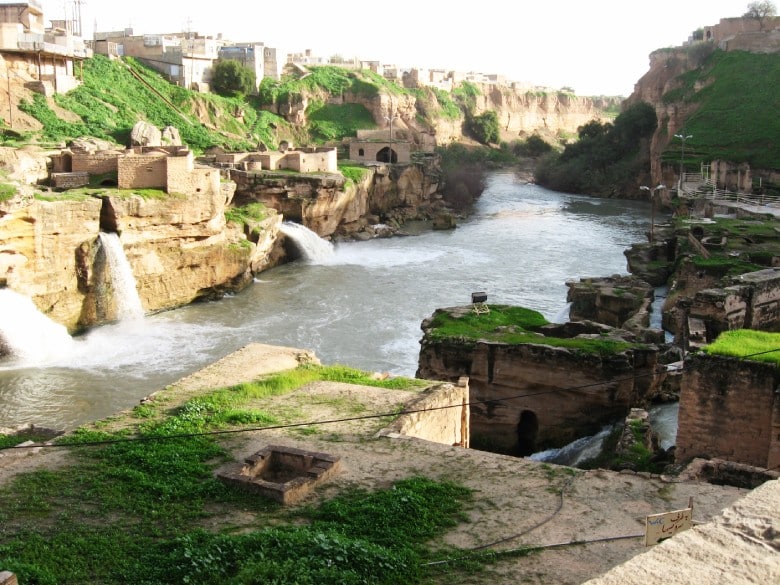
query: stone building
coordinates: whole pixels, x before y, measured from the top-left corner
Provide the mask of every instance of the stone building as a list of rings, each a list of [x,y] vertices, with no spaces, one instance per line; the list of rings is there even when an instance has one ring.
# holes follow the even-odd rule
[[[218,57],[218,51],[223,43],[221,39],[192,32],[158,34],[134,35],[132,28],[121,31],[96,32],[94,36],[94,50],[99,53],[133,57],[164,75],[171,82],[184,87],[202,90],[207,88],[213,64]]]
[[[682,463],[696,457],[719,458],[763,468],[777,468],[780,464],[780,396],[776,390],[780,385],[780,372],[775,364],[712,355],[694,354],[687,360],[682,382],[675,458]]]
[[[349,159],[353,161],[364,163],[399,163],[406,164],[410,162],[411,158],[411,142],[405,141],[394,140],[390,143],[389,139],[384,141],[379,140],[355,139],[350,142],[349,149]]]
[[[44,15],[41,2],[37,0],[0,4],[0,53],[5,65],[5,74],[10,83],[12,77],[38,86],[33,88],[45,93],[64,93],[73,89],[79,84],[79,66],[82,61],[92,55],[91,50],[87,49],[81,37],[74,34],[72,21],[52,21],[52,28],[46,29],[44,25]]]
[[[111,183],[115,181],[119,189],[158,189],[177,194],[214,193],[218,192],[220,183],[219,170],[212,168],[196,168],[192,151],[183,146],[159,146],[157,147],[135,147],[124,151],[114,150],[105,150],[92,153],[64,151],[52,157],[53,164],[52,181],[55,188],[65,189],[83,186],[89,183],[89,178],[95,176],[103,176],[105,181]]]
[[[218,56],[219,60],[232,60],[237,61],[254,72],[256,80],[256,89],[258,88],[262,80],[266,77],[276,80],[280,79],[279,67],[277,60],[277,51],[275,48],[267,47],[262,43],[237,43],[232,45],[224,46],[219,49]]]

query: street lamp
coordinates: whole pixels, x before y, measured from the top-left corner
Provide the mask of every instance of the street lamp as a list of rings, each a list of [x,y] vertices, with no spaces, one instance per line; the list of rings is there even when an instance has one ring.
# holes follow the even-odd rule
[[[400,118],[398,116],[393,114],[393,102],[391,98],[390,101],[389,116],[384,117],[389,123],[389,142],[390,140],[388,155],[388,162],[393,164],[393,121]]]
[[[675,137],[681,140],[681,153],[680,170],[678,190],[678,195],[682,190],[684,171],[684,163],[685,145],[685,141],[693,137],[692,135],[676,134],[675,133]]]
[[[655,192],[662,189],[666,189],[666,185],[660,184],[655,187],[651,189],[650,187],[646,186],[640,186],[639,188],[642,190],[648,191],[649,193],[651,204],[651,220],[650,239],[650,243],[653,243],[654,239],[654,221],[655,199]]]

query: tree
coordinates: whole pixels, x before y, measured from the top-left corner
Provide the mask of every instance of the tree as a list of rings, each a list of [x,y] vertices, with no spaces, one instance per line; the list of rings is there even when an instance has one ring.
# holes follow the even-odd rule
[[[211,84],[214,91],[222,96],[235,97],[245,95],[253,92],[256,88],[256,77],[253,71],[239,62],[234,60],[220,60],[215,65],[212,73]]]
[[[500,137],[500,131],[498,117],[495,111],[490,110],[472,118],[469,125],[472,135],[480,142],[484,144],[497,143]]]
[[[760,30],[763,30],[764,26],[766,20],[774,18],[777,14],[776,6],[769,0],[761,0],[749,3],[747,7],[748,11],[743,16],[747,18],[755,19],[759,22]]]

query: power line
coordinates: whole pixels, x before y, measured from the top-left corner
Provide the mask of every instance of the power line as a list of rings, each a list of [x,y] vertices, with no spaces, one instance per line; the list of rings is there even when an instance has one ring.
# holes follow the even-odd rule
[[[550,389],[537,392],[516,395],[507,397],[470,401],[464,404],[456,404],[422,408],[357,416],[256,427],[248,427],[166,435],[160,435],[140,436],[74,443],[55,443],[24,445],[19,445],[0,447],[0,451],[17,449],[90,447],[133,442],[148,442],[163,441],[208,436],[214,436],[287,429],[308,426],[323,425],[400,416],[404,415],[450,409],[476,406],[484,404],[492,404],[555,393],[577,391],[604,385],[636,380],[642,378],[656,375],[658,371],[649,371],[641,374],[635,373],[628,377],[594,382],[577,386]],[[731,356],[742,360],[780,351],[780,347],[743,356]],[[677,371],[684,371],[685,366]]]

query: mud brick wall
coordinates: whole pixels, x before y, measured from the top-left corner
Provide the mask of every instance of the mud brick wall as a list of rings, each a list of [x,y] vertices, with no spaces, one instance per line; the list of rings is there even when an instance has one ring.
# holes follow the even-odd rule
[[[760,467],[772,467],[780,464],[780,397],[776,390],[780,381],[780,374],[776,365],[732,358],[696,354],[687,363],[682,382],[678,426],[676,459],[681,462],[698,457],[723,459]]]

